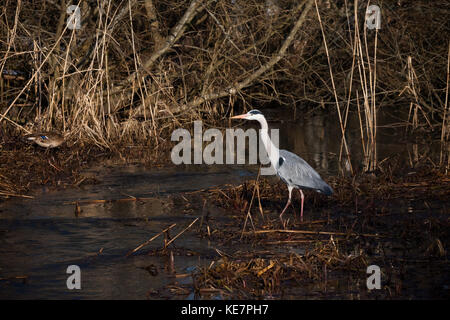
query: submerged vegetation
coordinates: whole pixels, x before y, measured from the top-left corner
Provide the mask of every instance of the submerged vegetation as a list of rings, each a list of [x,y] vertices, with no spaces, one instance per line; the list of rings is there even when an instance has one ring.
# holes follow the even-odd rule
[[[336,114],[339,130],[334,142],[340,146],[338,175],[326,179],[337,193],[330,199],[308,192],[305,216],[311,220],[301,224],[291,215],[286,229],[282,229],[276,214],[285,202],[286,191],[283,185],[261,178],[246,183],[182,196],[205,215],[189,231],[221,243],[240,241],[251,243],[256,249],[251,252],[218,252],[220,257],[208,267],[199,268],[192,276],[196,294],[201,297],[262,298],[299,296],[298,288],[304,288],[301,296],[310,296],[307,285],[316,284],[331,295],[334,278],[364,272],[367,265],[380,263],[391,266],[383,291],[368,297],[416,297],[401,284],[411,265],[419,265],[418,270],[425,270],[428,263],[441,271],[447,268],[450,150],[449,98],[450,60],[449,25],[450,7],[447,1],[283,0],[226,1],[190,0],[79,1],[80,28],[71,28],[65,1],[8,0],[0,10],[0,201],[15,197],[30,198],[29,192],[35,185],[75,186],[96,181],[81,175],[82,170],[94,163],[112,162],[170,166],[171,133],[180,126],[192,130],[194,120],[201,120],[208,125],[231,126],[225,119],[244,110],[274,108],[291,113],[293,118],[322,114]],[[439,144],[438,159],[410,160],[410,169],[379,157],[377,143],[380,132],[379,110],[388,110],[396,121],[387,125],[403,128],[406,140],[416,137]],[[64,144],[56,150],[43,150],[28,144],[21,138],[27,133],[58,131],[66,138]],[[377,4],[381,10],[381,29],[367,29],[365,14],[369,4]],[[208,217],[208,206],[224,210],[234,221],[228,225]],[[397,212],[397,202],[414,203],[415,212]],[[357,150],[347,142],[350,135],[357,135],[362,149]],[[362,164],[354,162],[355,153],[363,154]],[[357,124],[350,124],[350,114],[356,114]],[[271,250],[285,246],[299,250]]]

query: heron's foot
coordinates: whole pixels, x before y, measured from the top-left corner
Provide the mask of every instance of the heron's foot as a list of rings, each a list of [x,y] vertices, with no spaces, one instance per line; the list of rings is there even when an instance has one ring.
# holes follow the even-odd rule
[[[283,227],[283,229],[286,229],[286,222],[287,221],[283,220],[282,215],[280,215],[280,221]]]
[[[289,220],[290,220],[289,218],[285,219],[285,220],[280,217],[280,219],[282,226],[284,230],[287,230],[287,228],[289,224]]]
[[[283,219],[282,217],[284,213],[288,207],[291,203],[291,200],[289,199],[286,204],[284,208],[280,214],[280,216],[279,216],[284,229],[286,229],[286,223]]]

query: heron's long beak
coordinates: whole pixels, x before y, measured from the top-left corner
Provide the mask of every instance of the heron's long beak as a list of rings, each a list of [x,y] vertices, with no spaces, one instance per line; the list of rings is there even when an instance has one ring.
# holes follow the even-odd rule
[[[239,115],[231,117],[231,119],[245,119],[247,116],[247,114],[242,114],[240,115]]]

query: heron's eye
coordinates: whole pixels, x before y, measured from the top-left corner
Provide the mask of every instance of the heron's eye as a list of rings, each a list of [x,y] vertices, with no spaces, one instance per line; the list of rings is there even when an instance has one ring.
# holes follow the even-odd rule
[[[250,116],[251,115],[255,115],[260,114],[262,113],[258,110],[253,110],[249,111]]]

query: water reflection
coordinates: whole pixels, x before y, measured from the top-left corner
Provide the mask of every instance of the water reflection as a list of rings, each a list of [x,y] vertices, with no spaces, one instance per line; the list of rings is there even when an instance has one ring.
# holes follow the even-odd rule
[[[359,118],[357,113],[349,112],[345,134],[352,164],[349,164],[342,142],[342,134],[337,115],[321,113],[306,118],[292,119],[292,111],[286,114],[274,110],[266,114],[270,127],[280,129],[280,147],[295,153],[302,157],[321,173],[334,174],[341,172],[350,172],[352,167],[359,171],[368,171],[372,164],[380,163],[387,159],[396,157],[399,165],[414,167],[427,158],[435,163],[439,162],[439,141],[429,141],[417,138],[413,141],[405,136],[405,126],[390,126],[393,122],[392,116],[381,111],[377,113],[377,123],[379,124],[373,158],[366,156],[372,146],[362,140]],[[277,117],[282,119],[274,121]],[[339,155],[341,155],[341,160],[339,163]],[[362,132],[365,134],[365,127]]]

